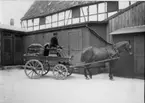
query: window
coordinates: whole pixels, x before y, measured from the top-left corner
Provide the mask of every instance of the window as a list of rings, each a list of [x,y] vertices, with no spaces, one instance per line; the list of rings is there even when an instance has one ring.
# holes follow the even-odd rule
[[[58,26],[63,26],[64,25],[64,21],[59,21],[58,24]]]
[[[119,9],[123,9],[129,6],[129,1],[119,1]]]
[[[109,17],[117,13],[117,11],[113,12],[109,12],[108,14],[108,18]]]
[[[97,14],[97,5],[93,5],[89,6],[89,15],[93,14]]]
[[[34,19],[34,30],[39,30],[39,18],[35,18],[37,19]]]
[[[34,30],[39,30],[39,26],[34,26]]]
[[[130,1],[131,3],[131,5],[137,2],[138,1],[133,0],[135,1]]]
[[[46,19],[45,23],[46,21],[46,24],[51,23],[51,16],[47,16]]]
[[[28,27],[33,26],[33,22],[31,18],[29,21],[28,19]]]
[[[33,20],[31,19],[29,20],[28,21],[28,30],[31,31],[33,30]]]
[[[45,29],[45,25],[40,25],[40,29]]]
[[[84,7],[83,8],[82,6],[80,15],[82,16],[86,15],[84,16],[88,15],[88,6]]]
[[[67,25],[71,24],[72,19],[69,19],[65,20],[65,25]]]
[[[89,17],[89,21],[97,21],[97,15],[92,15],[90,16]]]
[[[106,5],[107,5],[107,12],[111,12],[118,11],[119,8],[118,5],[119,4],[118,1],[108,1]]]
[[[98,13],[103,13],[107,11],[106,9],[107,9],[106,5],[105,4],[107,3],[102,3],[98,4]]]
[[[65,13],[65,19],[67,19],[72,18],[72,14],[71,10],[67,10]]]
[[[22,22],[22,28],[27,28],[27,21],[25,20],[23,21]]]
[[[52,15],[52,22],[56,22],[57,20],[57,14],[53,14],[55,15]]]
[[[72,20],[73,24],[78,23],[79,23],[79,18],[75,18]]]
[[[67,10],[65,13],[65,25],[67,25],[71,24],[71,23],[72,19],[71,21],[72,15],[72,11],[71,10]]]
[[[51,23],[47,24],[46,23],[46,28],[51,28],[52,27]]]
[[[64,12],[60,12],[62,13],[59,13],[59,20],[64,20]]]
[[[29,32],[30,31],[33,31],[33,27],[28,27]]]
[[[39,25],[39,18],[35,18],[37,19],[34,19],[34,25]]]
[[[107,15],[105,14],[99,14],[98,17],[98,21],[101,21],[107,18]]]
[[[80,17],[80,7],[74,7],[76,8],[72,8],[72,18],[76,18]]]
[[[46,21],[45,17],[41,17],[39,23],[41,25],[45,25],[45,21]]]
[[[53,22],[55,23],[52,23],[52,27],[57,27],[57,22]]]
[[[88,21],[88,17],[86,16],[87,17],[82,17],[80,18],[80,22],[84,22]]]
[[[13,35],[10,33],[5,32],[4,31],[3,36],[7,37],[11,37]]]

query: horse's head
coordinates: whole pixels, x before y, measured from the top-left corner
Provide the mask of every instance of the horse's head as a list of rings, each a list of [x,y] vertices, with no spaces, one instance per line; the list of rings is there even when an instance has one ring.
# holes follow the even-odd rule
[[[132,48],[131,43],[130,45],[130,41],[128,41],[128,44],[127,42],[124,49],[131,55],[133,54],[131,50]]]
[[[127,51],[131,56],[132,54],[131,50],[132,48],[132,47],[130,43],[130,41],[121,41],[123,42],[119,42],[116,44],[116,48],[117,48],[119,52],[122,52]]]

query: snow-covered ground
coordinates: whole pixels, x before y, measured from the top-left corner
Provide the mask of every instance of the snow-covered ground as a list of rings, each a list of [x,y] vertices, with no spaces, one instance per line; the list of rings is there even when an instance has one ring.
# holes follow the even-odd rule
[[[144,103],[144,80],[134,79],[130,79],[124,78],[114,77],[114,81],[110,81],[108,77],[108,74],[101,74],[93,76],[93,80],[86,80],[83,75],[71,74],[73,75],[69,77],[65,80],[55,80],[52,74],[52,72],[49,72],[47,76],[40,78],[42,79],[37,79],[33,80],[26,77],[23,70],[14,69],[12,70],[0,70],[0,103]]]

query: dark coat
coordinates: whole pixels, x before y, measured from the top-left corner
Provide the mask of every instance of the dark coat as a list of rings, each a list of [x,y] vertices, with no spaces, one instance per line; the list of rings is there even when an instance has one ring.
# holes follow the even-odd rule
[[[49,54],[49,45],[46,45],[44,48],[44,56],[48,56]]]
[[[52,37],[51,40],[50,47],[56,47],[60,44],[58,44],[58,39],[56,37]]]

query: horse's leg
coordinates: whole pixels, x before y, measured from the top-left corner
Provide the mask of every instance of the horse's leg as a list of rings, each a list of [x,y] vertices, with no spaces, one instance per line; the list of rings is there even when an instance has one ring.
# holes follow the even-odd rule
[[[84,75],[86,78],[87,79],[88,79],[87,74],[87,67],[84,67]]]
[[[113,61],[110,61],[109,64],[109,76],[110,80],[113,80],[113,75],[112,71],[113,65]]]
[[[90,78],[92,79],[92,74],[90,70],[90,66],[89,68],[90,65],[85,66],[86,68],[86,72],[88,72]]]
[[[89,76],[92,80],[92,74],[89,67],[88,69],[87,67],[88,74],[89,72]]]

